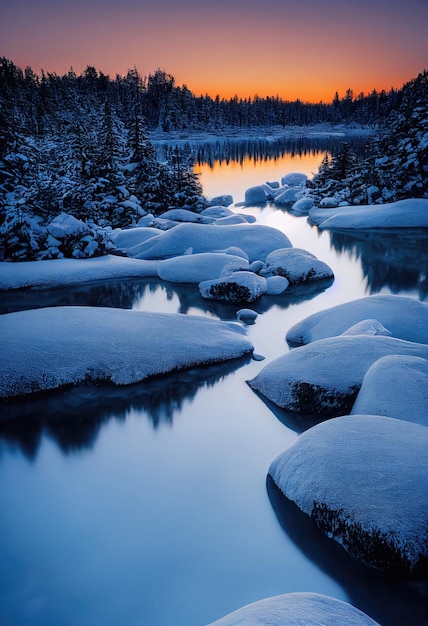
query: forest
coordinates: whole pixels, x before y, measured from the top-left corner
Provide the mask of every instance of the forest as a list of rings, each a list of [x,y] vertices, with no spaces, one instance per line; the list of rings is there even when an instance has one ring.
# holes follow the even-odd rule
[[[23,260],[104,254],[108,248],[108,237],[100,229],[135,225],[148,213],[158,215],[170,208],[182,207],[197,211],[207,206],[197,175],[193,172],[194,154],[188,150],[171,150],[166,160],[158,160],[149,135],[154,132],[195,131],[221,135],[232,129],[240,130],[282,128],[292,125],[334,124],[357,125],[374,129],[375,133],[364,156],[345,143],[338,153],[327,155],[310,185],[317,196],[339,193],[341,200],[354,204],[421,196],[428,193],[428,72],[424,71],[400,89],[355,96],[350,88],[342,98],[337,93],[330,104],[289,102],[277,97],[228,100],[195,95],[184,86],[177,86],[173,77],[161,69],[143,79],[135,69],[113,79],[89,65],[79,77],[71,70],[63,76],[44,72],[37,76],[29,67],[22,70],[4,56],[0,61],[0,260]],[[83,248],[72,241],[60,248],[51,244],[45,227],[53,217],[64,212],[83,221],[93,230],[97,245]]]

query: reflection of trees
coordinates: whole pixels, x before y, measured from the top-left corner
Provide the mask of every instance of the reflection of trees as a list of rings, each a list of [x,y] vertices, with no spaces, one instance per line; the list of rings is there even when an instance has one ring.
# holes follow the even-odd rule
[[[193,400],[200,388],[212,386],[240,367],[248,363],[248,356],[224,363],[192,369],[187,371],[161,376],[133,385],[122,387],[101,385],[97,386],[78,387],[61,392],[44,393],[32,398],[0,403],[0,440],[12,446],[17,446],[27,458],[32,459],[36,457],[42,436],[46,435],[55,441],[63,452],[68,453],[86,448],[90,448],[94,445],[103,424],[113,418],[124,422],[130,411],[143,414],[149,419],[155,430],[163,424],[171,426],[176,413],[181,411],[184,402]]]
[[[329,231],[331,244],[334,250],[339,253],[346,253],[351,257],[359,260],[371,294],[378,293],[382,288],[387,287],[395,294],[403,290],[417,289],[421,300],[425,299],[428,294],[428,229],[409,228],[407,229],[380,229],[344,231]]]
[[[426,600],[428,592],[428,584],[423,581],[407,582],[392,578],[350,557],[338,543],[330,539],[319,530],[308,516],[302,512],[294,503],[284,497],[269,475],[267,481],[267,493],[273,509],[281,527],[302,553],[326,574],[337,581],[347,594],[351,603],[384,626],[401,626],[406,623],[415,626],[426,626]]]
[[[190,155],[196,164],[200,165],[206,163],[213,167],[215,162],[230,164],[230,162],[242,163],[248,158],[255,163],[263,161],[277,160],[287,155],[293,156],[316,155],[323,151],[335,155],[344,142],[345,138],[325,137],[306,137],[302,135],[292,138],[279,138],[270,140],[265,138],[220,138],[209,141],[186,143],[181,149],[190,159]],[[163,143],[157,146],[157,155],[160,160],[168,160],[177,148],[175,142]],[[366,150],[367,139],[357,138],[353,139],[347,138],[346,142],[352,144],[357,152]]]

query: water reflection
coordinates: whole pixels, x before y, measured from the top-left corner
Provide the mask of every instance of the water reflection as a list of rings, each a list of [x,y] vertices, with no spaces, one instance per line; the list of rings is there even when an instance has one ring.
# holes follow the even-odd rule
[[[407,582],[388,577],[350,557],[340,545],[326,537],[315,525],[307,515],[301,512],[295,504],[284,497],[269,475],[266,484],[268,496],[279,523],[286,534],[305,555],[310,560],[329,576],[338,581],[348,595],[350,602],[384,626],[401,626],[406,623],[415,626],[426,626],[428,591],[428,584],[424,581]]]
[[[428,294],[428,229],[408,228],[410,229],[390,229],[386,230],[378,229],[373,230],[329,231],[332,248],[337,252],[341,254],[345,253],[360,262],[363,274],[366,278],[370,294],[375,294],[387,287],[393,294],[402,291],[416,290],[420,299],[425,300]]]
[[[44,433],[53,439],[65,454],[93,447],[102,426],[113,417],[119,421],[125,421],[129,412],[140,413],[148,418],[154,429],[164,425],[172,426],[175,415],[180,413],[185,402],[192,402],[200,389],[211,387],[250,361],[248,356],[227,362],[158,377],[138,384],[122,387],[101,385],[75,388],[60,392],[52,392],[25,399],[0,403],[0,440],[12,447],[17,447],[29,459],[35,459]]]

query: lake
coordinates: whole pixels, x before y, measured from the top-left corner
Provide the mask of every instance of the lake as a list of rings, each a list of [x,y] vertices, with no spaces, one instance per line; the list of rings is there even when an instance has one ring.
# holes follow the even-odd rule
[[[389,579],[347,557],[340,547],[324,537],[301,512],[285,502],[267,476],[268,464],[312,424],[308,420],[287,414],[262,401],[246,384],[267,362],[289,350],[284,337],[290,326],[313,312],[374,293],[395,293],[427,301],[428,239],[426,231],[331,233],[310,226],[306,219],[269,205],[235,209],[285,232],[295,247],[305,248],[330,265],[336,281],[327,289],[293,296],[263,297],[252,306],[260,315],[247,332],[263,362],[248,359],[171,376],[122,389],[103,387],[76,389],[3,407],[3,416],[16,418],[0,422],[0,624],[7,626],[203,626],[244,605],[269,596],[296,591],[314,591],[352,603],[384,626],[425,625],[426,586]],[[196,288],[146,280],[104,282],[58,290],[12,294],[3,300],[2,311],[72,303],[126,307],[148,311],[192,313],[233,321],[239,306],[202,301]],[[210,160],[196,165],[207,197],[230,193],[238,204],[248,187],[277,179],[290,171],[315,172],[325,152],[317,146],[313,150],[291,151],[268,157],[241,154],[240,159]]]

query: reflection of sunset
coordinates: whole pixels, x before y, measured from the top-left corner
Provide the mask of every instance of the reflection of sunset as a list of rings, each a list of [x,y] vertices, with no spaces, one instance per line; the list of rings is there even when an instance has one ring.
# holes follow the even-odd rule
[[[303,172],[310,178],[316,173],[324,155],[324,152],[320,152],[297,155],[285,154],[277,159],[255,160],[246,156],[241,163],[232,161],[228,164],[216,161],[212,167],[208,164],[195,165],[194,171],[200,173],[200,181],[203,187],[204,194],[209,198],[223,194],[231,194],[236,202],[243,201],[246,189],[267,182],[281,182],[281,177],[290,172]],[[220,190],[216,187],[220,172],[224,189]]]

